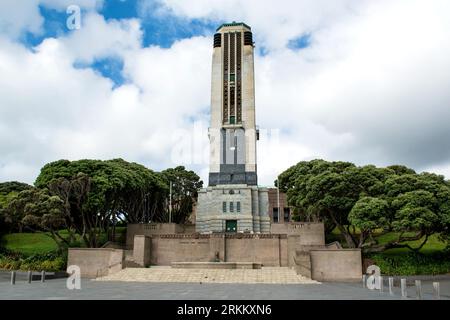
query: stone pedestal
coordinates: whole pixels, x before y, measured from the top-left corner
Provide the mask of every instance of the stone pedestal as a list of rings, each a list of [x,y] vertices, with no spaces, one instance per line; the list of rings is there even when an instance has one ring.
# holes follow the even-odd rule
[[[196,217],[196,231],[201,233],[216,232],[227,232],[227,221],[232,222],[236,221],[237,225],[235,232],[242,233],[270,233],[270,218],[268,212],[269,207],[268,198],[268,189],[255,186],[241,185],[219,185],[206,188],[199,191],[198,203]]]

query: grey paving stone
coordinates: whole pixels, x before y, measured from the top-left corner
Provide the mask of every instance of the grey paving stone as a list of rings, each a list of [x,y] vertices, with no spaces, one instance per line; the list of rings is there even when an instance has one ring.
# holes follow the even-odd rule
[[[337,283],[329,283],[313,285],[304,285],[300,284],[288,285],[266,284],[209,284],[175,283],[100,282],[82,279],[81,290],[68,290],[64,279],[48,280],[46,283],[34,282],[30,284],[20,281],[14,286],[4,282],[0,283],[0,299],[30,299],[34,300],[79,299],[95,300],[99,299],[166,300],[200,300],[207,299],[220,300],[239,299],[262,300],[271,299],[275,300],[282,299],[294,300],[303,299],[330,299],[351,300],[360,299],[364,300],[393,299],[400,299],[400,294],[397,287],[395,296],[390,296],[388,292],[382,293],[362,288],[359,284]],[[431,299],[431,292],[424,287],[424,299]],[[408,287],[408,294],[414,300],[414,287]],[[449,284],[442,285],[448,294]],[[431,286],[426,283],[427,289]],[[449,298],[448,295],[442,298]]]

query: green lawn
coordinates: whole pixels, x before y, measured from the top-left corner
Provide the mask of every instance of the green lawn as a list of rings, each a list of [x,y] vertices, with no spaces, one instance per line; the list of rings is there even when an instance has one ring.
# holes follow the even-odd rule
[[[57,245],[51,237],[44,233],[13,233],[11,234],[7,234],[3,236],[0,242],[1,246],[11,251],[18,252],[22,253],[26,255],[39,254],[51,252],[57,250]],[[126,232],[126,227],[116,227],[116,238],[119,240],[124,241],[124,237]],[[59,232],[63,235],[68,233],[63,230],[63,231]],[[81,240],[79,245],[83,246],[84,244]],[[105,239],[101,239],[101,241],[105,241]],[[100,237],[105,238],[106,236]]]
[[[436,252],[442,251],[446,247],[445,243],[439,240],[437,235],[431,235],[426,243],[419,252],[425,254],[430,254]],[[381,245],[389,242],[397,238],[399,234],[395,232],[392,232],[381,235],[375,235],[375,237]],[[343,240],[338,229],[337,228],[332,231],[331,235],[329,235],[327,240],[330,242],[333,241],[340,241],[343,246],[346,246],[345,240]],[[389,249],[383,252],[383,254],[390,255],[394,255],[406,253],[411,252],[411,250],[407,248],[396,248],[392,249]],[[424,238],[420,239],[422,240],[404,242],[404,244],[408,244],[412,247],[415,248],[419,247]],[[359,234],[360,230],[356,229],[354,234]],[[405,236],[412,236],[413,233],[407,234],[406,232]]]
[[[437,235],[433,235],[428,238],[427,243],[423,246],[419,252],[425,254],[429,254],[441,251],[446,247],[446,243],[439,241],[439,240]],[[386,243],[398,237],[398,233],[388,233],[377,238],[381,244]],[[404,253],[411,252],[411,250],[407,248],[395,248],[393,249],[389,249],[384,252],[385,255],[396,255]],[[404,242],[405,244],[409,244],[412,248],[418,248],[424,239],[422,238],[421,240]]]
[[[418,255],[408,248],[397,248],[391,249],[375,254],[369,254],[365,257],[372,259],[375,264],[379,266],[383,275],[423,275],[450,274],[450,258],[448,251],[444,250],[447,244],[438,240],[438,235],[433,235],[428,238],[427,243],[422,247]],[[399,234],[395,232],[392,232],[381,235],[375,236],[378,240],[380,244],[385,244],[398,238]],[[346,244],[340,233],[336,228],[330,235],[327,235],[327,242],[340,241],[345,248]],[[420,240],[405,242],[414,248],[418,248],[424,239]],[[412,237],[413,233],[404,235]],[[359,234],[359,230],[355,230],[355,234]]]
[[[2,246],[9,250],[22,253],[27,255],[36,254],[40,254],[49,252],[57,250],[57,245],[52,238],[47,235],[43,233],[14,233],[2,236]]]

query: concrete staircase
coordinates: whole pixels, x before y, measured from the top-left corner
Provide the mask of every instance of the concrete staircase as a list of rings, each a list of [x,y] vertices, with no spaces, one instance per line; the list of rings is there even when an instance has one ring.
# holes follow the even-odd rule
[[[142,282],[164,282],[197,283],[249,283],[254,284],[258,283],[275,284],[313,284],[318,282],[297,274],[294,269],[287,267],[264,267],[261,269],[178,269],[167,266],[153,266],[149,268],[128,268],[114,274],[96,279],[102,281],[119,281]]]

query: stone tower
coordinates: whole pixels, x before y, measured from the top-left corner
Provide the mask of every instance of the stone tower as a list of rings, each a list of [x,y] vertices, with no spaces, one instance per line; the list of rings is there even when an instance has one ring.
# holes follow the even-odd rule
[[[256,144],[257,136],[255,120],[255,100],[253,42],[251,28],[241,22],[221,25],[214,37],[214,45],[212,69],[211,117],[210,136],[210,163],[209,186],[225,184],[238,184],[257,185],[256,160]]]
[[[256,145],[259,135],[256,127],[255,116],[254,48],[251,29],[247,24],[235,22],[221,25],[214,36],[213,46],[211,100],[211,122],[209,130],[210,150],[210,162],[209,187],[199,191],[199,199],[196,218],[196,228],[198,232],[270,232],[270,219],[268,213],[268,190],[264,188],[258,188],[257,183]]]

